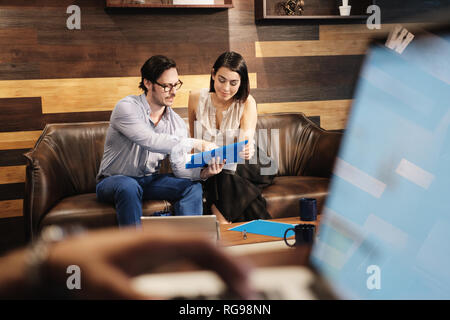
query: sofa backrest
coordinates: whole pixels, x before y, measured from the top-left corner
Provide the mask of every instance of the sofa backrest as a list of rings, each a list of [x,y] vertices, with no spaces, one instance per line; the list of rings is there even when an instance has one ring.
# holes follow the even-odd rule
[[[278,160],[278,176],[307,176],[330,177],[341,139],[343,133],[327,131],[321,128],[301,113],[281,113],[279,114],[267,114],[258,116],[257,129],[257,135],[263,129],[267,129],[267,146],[264,146],[272,159]],[[279,145],[274,147],[274,142]]]

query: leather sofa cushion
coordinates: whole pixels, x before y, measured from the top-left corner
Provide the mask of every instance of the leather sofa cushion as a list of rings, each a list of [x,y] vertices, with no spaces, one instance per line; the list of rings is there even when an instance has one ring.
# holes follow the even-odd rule
[[[328,178],[304,176],[279,176],[274,179],[273,184],[264,189],[262,195],[266,199],[268,211],[273,218],[278,218],[299,216],[299,199],[303,197],[316,198],[318,207],[318,213],[320,213],[324,203],[328,188],[329,182]]]
[[[52,224],[63,225],[74,224],[76,225],[82,223],[82,226],[88,228],[98,228],[110,226],[117,226],[117,219],[115,209],[113,205],[97,201],[95,193],[88,193],[79,195],[67,197],[63,199],[54,207],[53,207],[40,223],[41,228]],[[165,211],[169,209],[170,205],[167,201],[157,200],[148,200],[143,202],[143,216],[149,216],[158,211]],[[82,202],[82,206],[78,205]]]

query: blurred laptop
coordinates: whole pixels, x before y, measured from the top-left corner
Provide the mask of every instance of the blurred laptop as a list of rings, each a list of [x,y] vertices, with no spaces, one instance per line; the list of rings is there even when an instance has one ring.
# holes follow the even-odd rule
[[[178,233],[202,235],[215,242],[220,238],[220,230],[218,222],[215,215],[206,215],[198,216],[192,215],[194,216],[145,216],[141,217],[141,220],[143,231],[150,231],[153,229],[162,229],[167,228],[176,229]]]
[[[386,42],[373,44],[366,57],[357,88],[345,135],[336,161],[329,195],[320,228],[320,236],[317,240],[311,258],[314,266],[341,297],[355,299],[450,299],[450,293],[450,178],[450,30],[448,26],[430,31],[424,31],[420,35],[399,26],[395,31],[403,35],[407,45],[395,39],[397,34],[391,35]]]
[[[450,67],[450,34],[448,26],[439,30],[413,33],[400,27],[388,40],[371,44],[361,72],[346,130],[336,163],[318,234],[310,258],[315,273],[305,267],[259,268],[251,275],[251,283],[264,299],[314,299],[323,297],[324,292],[341,299],[450,299]],[[193,273],[162,275],[145,275],[135,279],[135,287],[145,293],[170,298],[226,298],[223,284],[213,272],[200,271]],[[325,290],[316,290],[319,283],[326,283]]]

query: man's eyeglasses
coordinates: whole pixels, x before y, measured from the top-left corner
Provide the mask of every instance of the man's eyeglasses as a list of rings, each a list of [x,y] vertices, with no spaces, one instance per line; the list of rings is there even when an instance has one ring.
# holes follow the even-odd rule
[[[184,83],[180,80],[179,80],[174,84],[161,84],[155,81],[155,83],[163,88],[164,92],[170,92],[174,87],[177,90],[179,90],[183,84]]]

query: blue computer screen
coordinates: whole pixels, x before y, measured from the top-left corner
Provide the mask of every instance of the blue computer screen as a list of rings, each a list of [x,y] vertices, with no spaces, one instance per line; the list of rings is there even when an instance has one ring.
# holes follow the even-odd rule
[[[312,262],[342,298],[359,299],[450,299],[450,53],[450,37],[448,32],[418,34],[401,53],[380,44],[372,45],[366,57],[355,93],[353,104],[335,167],[318,235],[312,253]]]

